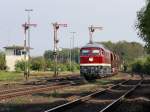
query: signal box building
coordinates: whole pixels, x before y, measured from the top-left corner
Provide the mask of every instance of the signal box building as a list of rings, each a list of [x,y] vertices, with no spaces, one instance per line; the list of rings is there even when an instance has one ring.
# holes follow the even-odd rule
[[[15,65],[17,61],[25,60],[24,59],[24,55],[27,53],[24,51],[24,47],[22,46],[18,46],[12,45],[14,46],[8,46],[4,47],[5,49],[5,55],[6,65],[8,69],[8,71],[15,71]],[[27,55],[26,58],[27,61],[29,59]]]

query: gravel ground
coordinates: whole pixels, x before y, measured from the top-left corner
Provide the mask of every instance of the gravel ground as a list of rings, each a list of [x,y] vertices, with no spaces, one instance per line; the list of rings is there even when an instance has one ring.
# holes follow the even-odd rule
[[[143,81],[142,86],[138,87],[128,98],[127,96],[127,100],[126,98],[117,109],[112,112],[150,112],[150,77],[147,76],[146,80]]]
[[[115,110],[112,112],[150,112],[150,100],[147,100],[143,98],[139,98],[137,99],[131,100],[127,100],[123,101],[121,105]]]

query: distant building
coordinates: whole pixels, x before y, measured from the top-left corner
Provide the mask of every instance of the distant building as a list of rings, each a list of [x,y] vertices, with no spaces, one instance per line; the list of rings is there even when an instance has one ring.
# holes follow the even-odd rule
[[[12,45],[14,46],[7,46],[3,48],[5,48],[5,52],[6,58],[5,56],[6,62],[6,66],[8,67],[8,71],[15,71],[15,65],[17,61],[25,60],[24,59],[24,54],[27,52],[24,51],[24,47],[22,46],[18,46]],[[27,55],[26,58],[27,59],[29,59]]]

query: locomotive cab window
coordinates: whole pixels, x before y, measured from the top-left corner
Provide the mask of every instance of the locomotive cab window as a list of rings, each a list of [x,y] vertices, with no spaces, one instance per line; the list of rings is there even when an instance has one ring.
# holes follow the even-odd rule
[[[105,54],[105,52],[103,51],[101,51],[101,55],[104,56]]]
[[[95,55],[99,55],[100,53],[100,51],[98,50],[92,50],[92,54]]]
[[[81,54],[82,56],[86,56],[89,55],[90,51],[88,50],[81,50]]]

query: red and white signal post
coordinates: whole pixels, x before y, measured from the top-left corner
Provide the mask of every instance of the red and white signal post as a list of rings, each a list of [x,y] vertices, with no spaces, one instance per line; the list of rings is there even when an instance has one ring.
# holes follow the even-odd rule
[[[58,47],[58,45],[59,41],[57,37],[57,32],[60,27],[67,27],[67,24],[58,24],[57,22],[55,23],[51,23],[53,24],[54,34],[54,48],[53,52],[55,64],[54,62],[54,77],[57,77],[58,75],[57,61],[58,61],[57,57],[58,53],[57,55]]]
[[[35,27],[38,25],[36,24],[31,24],[30,21],[30,12],[34,10],[30,9],[27,9],[24,11],[27,11],[28,15],[28,23],[26,22],[22,25],[24,29],[24,36],[25,34],[24,41],[24,58],[25,64],[24,75],[26,79],[27,80],[30,74],[30,27]],[[28,32],[28,36],[27,38],[27,34]],[[28,40],[28,44],[27,46],[27,42]],[[28,54],[28,58],[27,60],[27,56]]]

